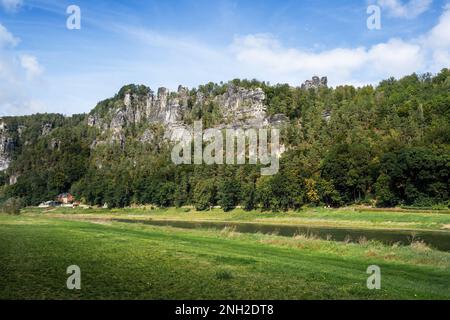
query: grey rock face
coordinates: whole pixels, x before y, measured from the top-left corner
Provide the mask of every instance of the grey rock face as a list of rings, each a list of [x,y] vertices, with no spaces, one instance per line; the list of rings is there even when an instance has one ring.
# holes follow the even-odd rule
[[[0,120],[0,171],[4,171],[4,170],[8,169],[9,166],[11,161],[11,154],[14,149],[15,145],[15,143],[12,137],[11,138],[8,129],[7,124]]]
[[[7,120],[0,118],[0,171],[4,171],[8,169],[10,165],[13,153],[16,152],[18,145],[27,146],[33,142],[23,139],[23,134],[27,127],[22,124],[17,125],[8,127]],[[52,130],[54,129],[52,123],[42,123],[40,126],[40,135],[43,136],[49,135]],[[54,139],[49,143],[49,146],[52,150],[59,149],[61,142]]]
[[[4,171],[4,170],[8,169],[9,165],[11,161],[11,154],[14,148],[14,142],[12,138],[4,136],[0,136],[0,171]]]
[[[19,138],[22,138],[22,135],[24,131],[26,128],[27,127],[23,125],[19,125],[17,131],[19,135]]]
[[[4,170],[8,169],[10,163],[10,159],[8,157],[0,156],[0,171],[6,171]]]
[[[61,141],[57,139],[52,139],[50,142],[50,148],[53,150],[59,150],[61,145]]]
[[[16,184],[19,177],[20,176],[16,174],[12,174],[9,178],[9,183],[10,185],[14,185]]]
[[[144,131],[144,132],[140,138],[140,142],[143,143],[152,143],[154,141],[155,137],[153,131],[149,129],[148,129]]]
[[[180,87],[177,93],[171,94],[168,89],[159,87],[157,97],[150,100],[148,106],[148,120],[154,123],[171,124],[175,124],[182,121],[183,116],[186,111],[188,103],[188,92],[184,88]]]
[[[217,102],[224,117],[225,122],[228,122],[230,127],[256,127],[258,128],[268,124],[266,111],[266,107],[264,103],[266,97],[262,89],[259,88],[255,89],[246,89],[230,85],[226,93],[215,98],[216,103]]]
[[[331,111],[324,111],[322,114],[323,119],[327,122],[330,122],[332,114],[331,115]]]
[[[119,143],[122,147],[125,143],[125,129],[129,126],[143,123],[154,124],[163,124],[169,131],[172,125],[178,125],[182,119],[184,113],[187,107],[189,95],[186,88],[180,86],[178,93],[172,94],[165,88],[159,88],[156,95],[150,89],[148,95],[140,95],[129,92],[126,93],[120,106],[109,111],[107,117],[102,118],[97,114],[93,114],[88,117],[88,125],[100,129],[104,133],[109,131],[111,135],[108,143]],[[143,143],[148,143],[153,140],[153,135],[150,131],[146,131],[140,139]],[[92,147],[101,144],[99,140]],[[106,121],[104,119],[111,119]]]
[[[166,88],[159,88],[156,95],[149,89],[148,94],[142,95],[126,92],[123,99],[118,106],[109,110],[107,116],[101,117],[97,114],[93,114],[88,117],[88,125],[101,129],[103,133],[110,132],[109,142],[124,144],[125,140],[124,133],[126,128],[131,125],[146,124],[155,124],[164,126],[165,130],[164,139],[171,141],[180,141],[189,129],[184,121],[190,111],[189,106],[190,96],[188,88],[179,85],[177,92],[171,92]],[[227,128],[259,128],[271,125],[278,125],[287,119],[280,116],[269,118],[266,113],[265,94],[262,89],[246,89],[229,84],[228,91],[223,94],[212,98],[205,95],[199,91],[192,101],[201,106],[211,102],[217,105],[223,117],[223,124],[217,127],[218,129]],[[142,143],[152,143],[154,137],[151,130],[146,130],[139,139]],[[100,144],[98,142],[92,146]]]
[[[313,80],[308,80],[306,81],[302,84],[301,88],[306,90],[311,89],[317,89],[323,87],[325,87],[325,89],[328,85],[328,81],[327,77],[324,77],[320,78],[316,76],[315,76],[311,79]]]
[[[109,129],[112,133],[112,141],[118,141],[124,144],[124,130],[127,126],[140,124],[144,122],[150,124],[155,123],[164,125],[170,128],[171,125],[177,125],[181,122],[188,105],[189,94],[187,89],[180,86],[177,93],[171,94],[167,88],[159,88],[156,96],[150,89],[148,95],[138,95],[129,92],[125,94],[122,104],[118,108],[110,110],[108,116],[111,120],[107,123],[97,114],[93,114],[88,117],[88,125],[92,127],[96,127],[104,132]],[[144,141],[149,140],[149,136],[143,138]]]
[[[42,130],[41,134],[44,136],[49,134],[53,128],[53,125],[49,123],[47,123],[42,126]]]
[[[98,117],[95,115],[90,115],[88,118],[88,126],[91,126],[92,127],[97,125],[98,123]]]

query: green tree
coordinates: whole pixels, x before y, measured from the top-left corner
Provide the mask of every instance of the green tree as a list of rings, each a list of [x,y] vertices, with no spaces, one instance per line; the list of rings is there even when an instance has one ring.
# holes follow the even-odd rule
[[[222,208],[226,212],[231,210],[235,208],[238,203],[239,196],[240,192],[240,186],[238,182],[231,178],[223,180],[219,185],[217,195],[218,203]]]
[[[215,182],[213,179],[204,179],[206,180],[201,180],[197,182],[194,189],[193,196],[193,202],[197,210],[202,211],[214,206],[215,202],[215,197],[216,193]]]

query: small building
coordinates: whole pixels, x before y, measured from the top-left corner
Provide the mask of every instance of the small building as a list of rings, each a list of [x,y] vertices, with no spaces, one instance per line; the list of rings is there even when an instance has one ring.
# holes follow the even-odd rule
[[[66,204],[72,204],[74,201],[74,196],[69,193],[63,193],[57,196],[57,200],[59,203]]]
[[[56,207],[60,206],[60,203],[55,201],[46,201],[48,202],[44,202],[39,205],[39,208],[45,208]]]

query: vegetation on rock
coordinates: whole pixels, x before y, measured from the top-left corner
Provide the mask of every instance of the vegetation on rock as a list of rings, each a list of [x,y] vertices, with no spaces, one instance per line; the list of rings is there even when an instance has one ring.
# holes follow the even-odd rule
[[[390,79],[383,81],[376,87],[368,86],[360,88],[345,86],[334,88],[321,87],[307,90],[286,85],[272,85],[254,80],[234,80],[226,84],[210,84],[188,91],[179,90],[187,100],[178,104],[185,109],[183,116],[185,124],[200,118],[206,119],[205,128],[222,122],[222,113],[215,97],[226,94],[229,85],[255,91],[258,87],[264,92],[267,115],[285,114],[289,120],[282,131],[282,141],[287,151],[282,155],[279,174],[269,177],[261,177],[259,167],[252,165],[191,165],[175,166],[170,159],[171,146],[163,136],[164,123],[150,123],[144,119],[135,123],[122,123],[117,127],[88,126],[88,115],[78,115],[67,118],[59,115],[41,115],[2,118],[7,127],[1,134],[13,141],[10,166],[0,177],[0,199],[21,198],[25,205],[34,205],[53,198],[59,193],[70,191],[79,199],[93,205],[107,204],[111,207],[124,207],[133,203],[166,206],[194,205],[198,209],[206,209],[219,204],[227,211],[239,205],[248,210],[260,207],[267,210],[280,210],[297,209],[306,204],[336,206],[357,203],[375,203],[379,206],[414,205],[418,206],[449,205],[450,157],[450,71],[445,69],[436,75],[411,75],[398,80]],[[104,124],[115,110],[131,113],[138,119],[136,110],[128,110],[123,101],[128,93],[140,104],[151,91],[146,87],[132,85],[124,87],[114,98],[101,102],[89,116],[96,115]],[[144,131],[148,133],[144,143],[140,136]],[[12,176],[16,183],[9,185]]]

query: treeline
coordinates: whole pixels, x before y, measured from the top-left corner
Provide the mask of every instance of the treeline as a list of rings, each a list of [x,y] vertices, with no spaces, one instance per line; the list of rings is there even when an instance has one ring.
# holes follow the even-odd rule
[[[72,192],[91,204],[100,205],[106,203],[112,207],[121,207],[133,204],[154,204],[162,207],[192,205],[201,211],[217,205],[227,211],[237,206],[250,210],[257,208],[276,211],[300,208],[305,205],[327,205],[336,207],[354,203],[374,204],[375,199],[378,206],[394,206],[400,204],[422,206],[431,206],[435,204],[448,205],[448,185],[450,157],[421,147],[413,147],[387,153],[378,161],[369,156],[363,146],[339,145],[320,163],[318,172],[310,172],[311,167],[301,150],[290,150],[283,156],[279,173],[273,176],[260,177],[260,167],[251,165],[234,166],[228,165],[186,165],[176,166],[169,162],[170,156],[168,152],[148,159],[132,169],[132,164],[128,159],[116,160],[101,168],[92,169],[71,188]]]
[[[418,206],[449,205],[450,145],[450,71],[445,69],[436,75],[410,75],[399,80],[391,79],[382,82],[375,88],[368,86],[361,88],[346,86],[305,90],[284,85],[272,85],[254,80],[232,80],[232,84],[251,88],[260,87],[266,92],[269,114],[285,113],[291,121],[282,132],[282,143],[288,148],[281,158],[279,174],[262,178],[259,166],[249,165],[234,166],[224,165],[189,165],[175,166],[170,159],[170,146],[161,142],[146,146],[129,135],[124,148],[116,145],[105,145],[89,149],[94,137],[83,122],[74,126],[64,126],[36,145],[27,149],[15,162],[14,169],[21,172],[17,184],[3,188],[3,198],[18,197],[28,204],[36,204],[60,192],[71,191],[77,198],[93,205],[107,204],[111,207],[121,207],[133,204],[152,204],[165,207],[191,205],[201,210],[218,205],[227,210],[240,206],[248,210],[259,208],[276,211],[300,208],[305,205],[320,205],[339,206],[356,203],[373,204],[379,206],[414,205]],[[191,91],[193,97],[198,89],[207,96],[221,95],[229,84],[215,84],[211,83]],[[217,122],[214,105],[197,110],[193,107],[193,118],[210,116],[210,123]],[[63,142],[57,151],[49,151],[48,145],[58,134]]]
[[[43,201],[54,199],[59,193],[69,190],[74,182],[78,181],[86,173],[89,163],[90,153],[89,142],[93,138],[88,136],[85,125],[85,115],[75,115],[68,117],[56,114],[38,114],[33,116],[13,117],[2,118],[7,127],[7,137],[12,140],[13,147],[11,151],[12,159],[11,165],[6,172],[0,172],[0,196],[0,202],[5,201],[10,198],[18,198],[26,205],[36,205]],[[9,185],[10,180],[17,180],[15,184]]]

